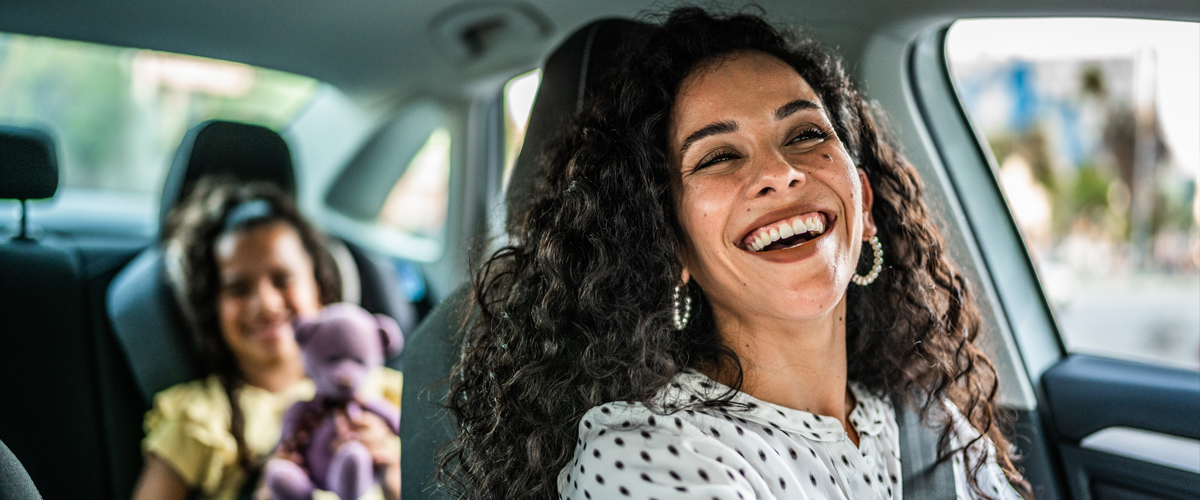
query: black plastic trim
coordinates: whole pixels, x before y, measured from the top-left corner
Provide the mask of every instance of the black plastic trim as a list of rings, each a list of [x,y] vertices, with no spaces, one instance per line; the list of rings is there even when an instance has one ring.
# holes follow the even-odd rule
[[[1200,373],[1190,370],[1157,366],[1128,361],[1077,354],[1047,371],[1042,380],[1057,432],[1063,441],[1075,444],[1088,435],[1108,427],[1129,427],[1200,440]]]

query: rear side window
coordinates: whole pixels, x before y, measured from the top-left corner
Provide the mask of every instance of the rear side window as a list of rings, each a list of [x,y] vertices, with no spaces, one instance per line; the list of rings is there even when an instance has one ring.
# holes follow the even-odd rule
[[[532,108],[541,80],[541,69],[536,69],[511,78],[505,85],[503,89],[504,133],[504,164],[502,182],[502,188],[506,189],[518,156],[524,141]]]
[[[953,82],[976,133],[990,149],[996,174],[1054,311],[1065,344],[1070,351],[1200,369],[1200,201],[1196,198],[1200,166],[1200,27],[1197,23],[1117,19],[1024,19],[1020,20],[961,20],[950,28],[945,49]]]
[[[44,128],[54,134],[58,147],[60,170],[59,205],[85,213],[92,210],[113,211],[116,205],[134,204],[130,210],[152,214],[170,162],[185,132],[196,124],[211,119],[226,119],[281,129],[312,100],[319,85],[314,79],[237,63],[160,52],[38,37],[0,33],[0,124]]]

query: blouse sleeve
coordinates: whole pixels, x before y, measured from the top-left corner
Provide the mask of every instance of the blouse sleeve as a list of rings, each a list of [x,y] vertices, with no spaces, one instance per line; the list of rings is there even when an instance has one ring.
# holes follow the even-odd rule
[[[578,442],[573,459],[559,476],[558,489],[563,498],[587,500],[604,498],[711,499],[731,500],[757,498],[756,489],[751,482],[758,477],[752,473],[748,478],[744,471],[752,470],[743,457],[732,453],[718,442],[685,422],[651,414],[621,413],[629,410],[618,403],[611,403],[591,410],[580,422]]]
[[[218,385],[210,379],[176,385],[156,395],[153,406],[144,419],[146,435],[142,443],[143,453],[155,456],[176,471],[188,486],[206,492],[212,492],[220,487],[225,466],[237,460],[237,444],[228,430],[230,409],[226,398]]]

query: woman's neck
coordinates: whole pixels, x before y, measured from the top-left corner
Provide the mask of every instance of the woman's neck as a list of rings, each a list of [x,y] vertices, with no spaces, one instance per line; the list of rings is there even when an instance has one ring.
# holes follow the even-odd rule
[[[847,420],[854,403],[847,387],[847,367],[845,333],[845,297],[823,317],[802,321],[723,314],[719,307],[713,307],[718,333],[723,342],[738,355],[743,371],[742,391],[758,399],[785,407],[838,419],[856,444],[857,434]],[[728,385],[732,382],[730,369],[708,370],[713,378]]]
[[[239,367],[246,383],[266,390],[270,392],[278,392],[290,387],[304,378],[305,374],[302,361],[297,357],[285,357],[271,362],[239,363]]]

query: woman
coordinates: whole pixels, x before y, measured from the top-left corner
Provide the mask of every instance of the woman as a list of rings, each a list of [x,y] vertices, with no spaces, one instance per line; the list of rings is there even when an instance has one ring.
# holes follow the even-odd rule
[[[995,369],[974,343],[981,322],[961,275],[955,270],[924,204],[916,172],[898,152],[835,58],[753,16],[713,17],[698,8],[682,8],[655,27],[610,84],[596,93],[565,135],[550,146],[542,165],[545,178],[516,228],[512,244],[491,256],[474,280],[478,312],[451,380],[449,404],[460,430],[442,464],[450,484],[481,498],[900,498],[900,473],[894,405],[915,405],[927,422],[940,428],[939,452],[954,463],[958,498],[1015,498],[1022,483],[997,422]]]
[[[304,220],[291,200],[274,186],[259,183],[239,184],[202,179],[171,216],[166,236],[168,254],[179,258],[186,316],[195,328],[197,343],[208,374],[204,379],[177,385],[158,394],[145,420],[147,435],[143,443],[147,461],[134,492],[134,499],[182,499],[194,494],[206,499],[232,499],[248,489],[280,437],[283,413],[296,401],[312,399],[315,387],[306,377],[291,323],[298,316],[315,314],[325,305],[341,300],[341,287],[335,264],[322,243],[322,236]],[[385,473],[384,493],[390,498],[399,498],[399,440],[381,419],[371,414],[351,424]],[[400,373],[381,370],[372,390],[399,404]]]

